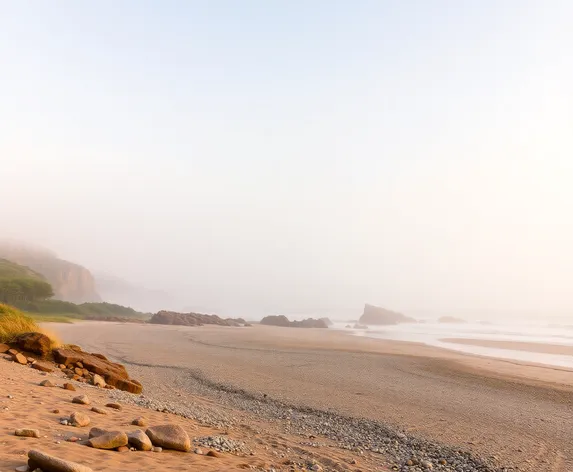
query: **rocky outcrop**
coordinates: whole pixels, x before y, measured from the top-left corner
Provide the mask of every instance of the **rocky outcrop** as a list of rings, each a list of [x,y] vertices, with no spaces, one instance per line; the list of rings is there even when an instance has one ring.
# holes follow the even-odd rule
[[[265,317],[261,320],[260,324],[267,325],[285,327],[315,328],[328,328],[327,322],[323,319],[313,319],[311,318],[300,321],[290,321],[286,316],[282,315],[271,315]]]
[[[102,355],[83,352],[78,346],[68,347],[54,349],[53,354],[54,358],[57,363],[65,366],[64,372],[80,376],[86,377],[85,373],[93,381],[94,373],[104,378],[106,384],[118,389],[138,394],[142,392],[142,387],[140,383],[130,378],[124,366],[108,360]]]
[[[362,315],[359,320],[359,323],[365,325],[393,325],[403,323],[416,322],[416,320],[400,313],[396,312],[372,305],[366,304]]]
[[[35,332],[24,333],[17,336],[13,342],[19,349],[37,354],[43,357],[47,356],[51,350],[52,343],[49,337],[41,333]]]
[[[12,241],[0,241],[0,257],[27,267],[40,274],[52,285],[56,299],[77,303],[90,302],[100,302],[101,298],[96,290],[94,277],[88,269],[79,265],[59,258],[51,252],[43,249]]]
[[[161,311],[153,315],[153,316],[149,321],[149,323],[156,324],[173,325],[194,326],[210,325],[229,326],[246,326],[246,321],[241,318],[235,319],[223,319],[217,315],[213,315],[194,313],[182,313],[165,311]]]

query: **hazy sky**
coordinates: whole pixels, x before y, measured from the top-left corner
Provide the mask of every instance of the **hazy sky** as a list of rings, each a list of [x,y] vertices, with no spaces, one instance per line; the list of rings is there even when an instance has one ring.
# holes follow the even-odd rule
[[[568,0],[404,1],[263,0],[255,1],[50,1],[0,0],[0,222],[4,235],[43,244],[68,259],[151,288],[172,290],[189,307],[232,315],[291,314],[359,314],[364,301],[411,313],[573,312],[573,2]]]

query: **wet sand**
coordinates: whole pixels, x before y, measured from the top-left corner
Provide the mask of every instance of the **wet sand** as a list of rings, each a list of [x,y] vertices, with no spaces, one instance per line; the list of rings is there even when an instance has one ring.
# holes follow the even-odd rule
[[[535,343],[529,342],[503,341],[456,338],[448,338],[439,340],[444,342],[456,344],[477,346],[489,348],[513,350],[538,353],[573,356],[573,346],[558,344]]]
[[[149,395],[173,396],[182,395],[208,402],[215,408],[225,408],[225,390],[210,398],[211,392],[219,385],[233,386],[249,394],[277,399],[296,406],[305,406],[355,417],[372,419],[403,428],[406,432],[446,444],[470,450],[484,457],[496,456],[500,464],[518,466],[520,471],[573,471],[573,372],[566,369],[472,356],[412,343],[394,342],[347,335],[336,331],[256,326],[249,328],[200,327],[196,328],[149,325],[130,325],[91,322],[68,325],[50,325],[66,342],[81,344],[85,349],[100,352],[127,363],[130,371],[143,382]],[[199,390],[182,380],[201,377],[211,383],[211,390]]]

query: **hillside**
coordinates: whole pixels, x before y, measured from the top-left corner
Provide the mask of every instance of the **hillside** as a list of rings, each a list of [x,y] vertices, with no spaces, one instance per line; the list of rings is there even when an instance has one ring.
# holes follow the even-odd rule
[[[41,275],[52,285],[54,292],[54,297],[61,300],[77,303],[92,302],[100,302],[101,298],[96,291],[94,277],[88,269],[79,265],[59,258],[52,252],[17,242],[9,241],[0,241],[0,258],[28,267],[34,272]]]
[[[28,267],[13,262],[6,259],[0,258],[0,279],[25,278],[31,278],[44,281],[46,280],[44,276],[34,271]]]

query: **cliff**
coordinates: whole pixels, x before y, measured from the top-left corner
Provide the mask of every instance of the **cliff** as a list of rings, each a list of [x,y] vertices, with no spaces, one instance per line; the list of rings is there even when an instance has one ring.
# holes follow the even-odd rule
[[[94,278],[88,269],[81,266],[59,258],[51,252],[43,249],[30,246],[21,243],[9,242],[0,242],[0,257],[27,267],[40,274],[52,285],[56,299],[77,303],[102,301],[96,290]]]
[[[358,322],[363,325],[392,325],[400,323],[416,322],[416,320],[399,313],[379,307],[367,304],[365,304],[364,311]]]

